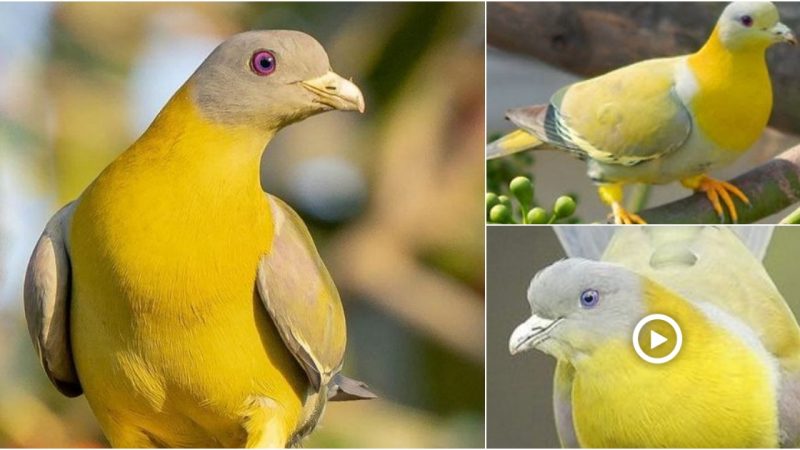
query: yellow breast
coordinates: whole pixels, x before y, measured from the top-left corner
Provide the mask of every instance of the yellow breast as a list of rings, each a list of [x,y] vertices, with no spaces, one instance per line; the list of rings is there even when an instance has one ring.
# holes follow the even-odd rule
[[[573,389],[573,413],[578,439],[583,447],[772,447],[778,444],[778,428],[775,387],[770,368],[741,340],[723,331],[684,300],[665,290],[648,282],[649,313],[666,313],[680,324],[684,339],[683,348],[675,359],[663,365],[652,365],[638,358],[628,340],[607,345],[577,365]]]
[[[720,41],[718,30],[715,29],[705,46],[697,53],[688,57],[689,65],[697,80],[699,89],[690,103],[690,107],[695,117],[697,125],[708,137],[722,148],[739,152],[749,149],[762,134],[771,114],[772,106],[772,93],[770,80],[765,59],[764,48],[751,48],[734,51],[726,49]]]
[[[265,143],[246,130],[225,130],[206,122],[195,110],[185,89],[179,92],[145,135],[103,172],[81,197],[71,230],[73,285],[72,338],[77,369],[87,397],[107,434],[114,435],[114,422],[141,427],[170,445],[242,445],[242,414],[249,397],[265,396],[284,407],[286,428],[292,430],[297,424],[306,387],[305,377],[285,347],[254,291],[258,260],[270,249],[272,232],[270,212],[259,182],[259,159]]]

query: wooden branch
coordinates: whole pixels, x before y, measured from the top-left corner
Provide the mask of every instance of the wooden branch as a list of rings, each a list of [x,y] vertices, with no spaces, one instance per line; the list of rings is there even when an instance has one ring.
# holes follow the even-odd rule
[[[739,216],[739,223],[752,223],[782,210],[800,201],[800,144],[779,155],[770,161],[730,181],[742,190],[752,202],[751,208],[736,199],[735,202]],[[665,205],[652,208],[641,212],[640,216],[649,223],[684,223],[689,224],[720,223],[719,218],[704,193],[696,193],[688,197]]]
[[[586,77],[595,76],[632,63],[654,57],[673,56],[693,52],[701,47],[726,3],[664,2],[619,2],[615,3],[543,2],[517,3],[489,2],[487,9],[487,39],[489,44],[498,48],[530,56],[566,70]],[[800,132],[800,86],[796,76],[800,71],[800,48],[793,48],[787,45],[776,45],[767,52],[768,61],[775,94],[771,126],[785,131]],[[797,29],[800,24],[800,3],[776,3],[782,19],[790,28]]]

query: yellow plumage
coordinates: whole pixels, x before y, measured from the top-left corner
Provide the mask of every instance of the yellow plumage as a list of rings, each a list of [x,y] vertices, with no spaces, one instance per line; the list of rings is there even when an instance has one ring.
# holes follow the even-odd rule
[[[683,331],[684,345],[677,357],[665,366],[648,364],[636,355],[629,339],[606,343],[591,356],[577,364],[572,392],[576,434],[582,447],[638,447],[643,448],[666,447],[776,447],[778,442],[775,382],[767,366],[743,341],[709,320],[683,299],[659,285],[646,281],[645,298],[648,313],[663,313],[675,319]]]
[[[747,47],[732,51],[726,48],[720,40],[719,27],[715,28],[704,47],[687,59],[700,87],[689,105],[700,129],[721,148],[741,153],[749,149],[761,135],[766,126],[771,113],[773,100],[770,79],[766,64],[763,49],[759,47]],[[739,120],[746,116],[748,120]]]
[[[272,229],[271,213],[259,183],[260,152],[244,153],[236,148],[261,149],[265,143],[245,129],[221,132],[198,115],[184,90],[178,93],[147,135],[116,160],[86,191],[75,213],[71,237],[74,274],[72,332],[75,362],[83,384],[103,386],[103,390],[85,392],[114,446],[137,446],[150,437],[138,436],[137,425],[149,430],[155,441],[190,446],[235,446],[242,433],[239,422],[251,397],[259,394],[274,399],[284,407],[282,435],[286,436],[297,427],[307,380],[282,342],[259,300],[254,297],[253,280],[260,256],[269,252]],[[205,434],[232,437],[228,443],[197,439]],[[182,136],[178,142],[165,141],[158,136]],[[159,225],[143,228],[141,222]]]

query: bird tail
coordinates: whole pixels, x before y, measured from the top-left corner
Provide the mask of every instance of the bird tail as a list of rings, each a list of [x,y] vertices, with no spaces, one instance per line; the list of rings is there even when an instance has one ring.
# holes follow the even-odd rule
[[[501,157],[520,152],[526,150],[534,148],[542,144],[543,142],[525,130],[519,129],[498,139],[487,145],[486,150],[486,158],[487,160]]]
[[[345,376],[338,372],[331,379],[325,378],[318,391],[310,387],[306,399],[304,409],[304,419],[302,423],[295,431],[286,446],[292,448],[300,446],[303,438],[310,434],[314,429],[322,416],[328,401],[344,401],[376,399],[377,395],[373,393],[365,383]]]

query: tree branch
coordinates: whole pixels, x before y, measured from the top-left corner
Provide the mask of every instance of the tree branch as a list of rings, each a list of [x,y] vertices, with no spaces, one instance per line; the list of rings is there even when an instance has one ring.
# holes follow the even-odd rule
[[[800,201],[800,144],[782,153],[770,161],[730,181],[744,192],[752,203],[751,208],[736,199],[735,203],[739,216],[739,223],[752,223],[782,210]],[[649,223],[683,223],[690,224],[719,223],[719,218],[704,193],[696,193],[688,197],[665,205],[652,208],[641,212],[640,216]]]

